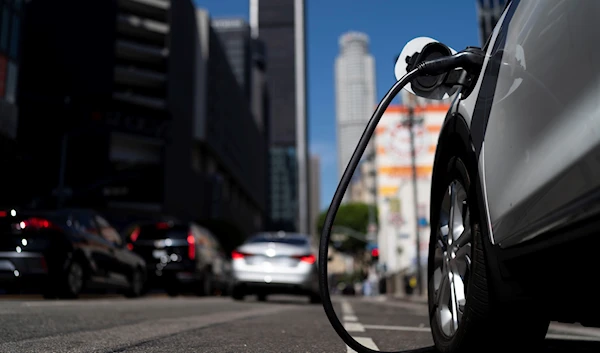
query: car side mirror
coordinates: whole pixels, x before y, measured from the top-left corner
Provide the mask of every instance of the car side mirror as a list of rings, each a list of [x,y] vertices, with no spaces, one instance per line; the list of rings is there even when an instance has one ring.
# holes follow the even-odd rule
[[[456,54],[455,50],[434,39],[427,37],[417,37],[407,43],[400,54],[397,58],[394,69],[396,80],[400,79],[407,73],[413,70],[422,62]],[[458,89],[458,87],[447,87],[443,85],[447,74],[433,76],[421,76],[415,79],[404,87],[405,90],[417,96],[428,99],[439,100],[445,100],[452,96]]]

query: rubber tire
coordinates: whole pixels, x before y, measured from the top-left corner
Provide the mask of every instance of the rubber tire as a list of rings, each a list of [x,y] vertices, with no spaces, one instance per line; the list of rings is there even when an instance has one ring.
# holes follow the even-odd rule
[[[502,305],[491,296],[492,290],[489,283],[485,249],[480,228],[480,222],[481,218],[477,208],[477,197],[474,187],[471,183],[473,173],[469,174],[462,159],[458,157],[451,159],[445,174],[444,192],[453,180],[459,181],[467,192],[467,198],[469,207],[473,237],[471,258],[472,262],[470,280],[467,285],[466,302],[465,311],[456,333],[450,338],[446,337],[442,332],[438,323],[433,297],[434,293],[432,278],[434,267],[432,261],[437,233],[439,209],[441,205],[443,194],[437,196],[434,214],[436,219],[432,219],[429,250],[428,279],[428,297],[431,329],[436,348],[443,353],[472,352],[479,352],[483,349],[487,352],[503,352],[517,350],[538,351],[539,345],[542,344],[548,329],[549,321],[538,316],[529,316],[521,310],[527,306],[522,304],[517,307],[508,304]]]
[[[137,298],[143,296],[145,284],[143,279],[144,275],[142,271],[138,268],[139,269],[135,269],[130,279],[130,286],[126,292],[125,291],[125,296],[128,298]],[[134,280],[135,280],[139,281],[138,286],[139,287],[135,288]]]
[[[165,290],[166,292],[169,297],[177,297],[181,292],[179,286],[174,285],[170,285],[165,288]]]
[[[234,300],[239,301],[243,301],[245,296],[245,293],[243,289],[237,286],[236,286],[232,289],[231,294],[231,296]]]
[[[62,299],[77,299],[82,291],[85,285],[86,273],[85,268],[80,260],[74,259],[68,267],[61,281],[61,286],[58,297]],[[81,279],[81,284],[79,290],[73,289],[69,283],[69,275],[75,266],[79,266],[81,270],[82,274]]]
[[[263,294],[265,293],[261,294],[258,294],[257,297],[258,301],[261,302],[266,302],[267,300],[267,294]]]

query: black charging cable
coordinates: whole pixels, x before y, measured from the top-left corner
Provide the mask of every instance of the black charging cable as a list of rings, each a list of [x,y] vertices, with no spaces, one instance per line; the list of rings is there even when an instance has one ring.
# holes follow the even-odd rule
[[[396,352],[387,352],[374,350],[364,346],[354,339],[346,330],[335,313],[329,292],[327,264],[328,266],[328,251],[333,224],[338,210],[353,175],[376,128],[384,113],[395,97],[408,83],[423,75],[437,76],[460,67],[464,69],[463,80],[459,80],[458,84],[464,85],[468,72],[480,72],[485,57],[482,52],[466,50],[456,54],[418,64],[416,68],[410,71],[395,83],[380,102],[368,123],[346,168],[334,195],[326,216],[319,246],[319,256],[318,263],[320,292],[325,312],[332,326],[343,341],[351,348],[359,353],[420,353],[431,352],[431,347],[422,348]]]

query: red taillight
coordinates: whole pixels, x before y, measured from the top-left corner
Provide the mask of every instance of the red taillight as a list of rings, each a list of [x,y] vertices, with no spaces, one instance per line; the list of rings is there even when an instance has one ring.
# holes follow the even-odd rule
[[[6,211],[0,210],[0,217],[7,217],[8,213]]]
[[[140,228],[138,227],[136,227],[132,232],[129,238],[129,243],[128,241],[127,248],[131,251],[132,251],[134,247],[133,244],[137,239],[139,236],[140,232]]]
[[[27,219],[20,222],[19,225],[21,229],[49,229],[51,228],[55,229],[59,228],[57,227],[52,223],[48,220],[41,218],[32,217],[32,218]]]
[[[237,251],[233,251],[232,254],[232,259],[243,259],[245,255],[244,254]]]
[[[188,246],[188,257],[190,260],[194,260],[195,258],[196,251],[195,244],[195,237],[190,233],[187,238]]]
[[[374,248],[373,250],[372,248],[371,255],[373,257],[378,257],[379,255],[379,253],[378,248]]]
[[[308,263],[309,264],[313,264],[316,262],[316,258],[314,255],[310,254],[311,255],[299,256],[295,257],[297,258],[302,262]]]
[[[135,228],[131,234],[130,237],[131,242],[135,242],[139,236],[140,232],[140,228]]]

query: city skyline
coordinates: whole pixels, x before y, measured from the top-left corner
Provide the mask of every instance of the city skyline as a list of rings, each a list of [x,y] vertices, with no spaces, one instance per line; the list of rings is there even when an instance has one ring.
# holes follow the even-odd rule
[[[373,6],[373,2],[365,1],[348,2],[340,0],[333,0],[323,3],[307,2],[306,16],[307,20],[307,96],[308,102],[307,106],[310,152],[321,157],[321,210],[325,210],[329,205],[339,181],[338,171],[335,130],[335,97],[333,63],[338,53],[338,41],[341,34],[352,30],[364,32],[371,38],[371,52],[379,63],[376,69],[377,101],[383,96],[395,81],[393,70],[396,55],[402,50],[404,44],[415,37],[430,36],[458,50],[471,45],[479,45],[479,38],[476,3],[472,0],[465,0],[457,2],[440,2],[436,0],[428,0],[404,3],[387,3],[383,6]],[[250,17],[249,4],[247,0],[235,0],[224,2],[217,0],[195,1],[209,10],[214,17],[229,16]],[[411,13],[428,15],[410,16]],[[428,26],[423,25],[425,19]]]

